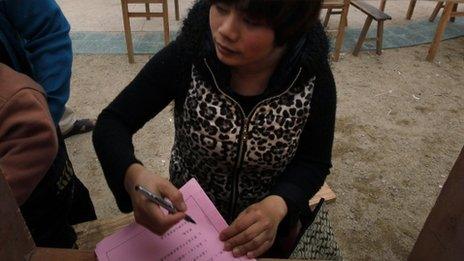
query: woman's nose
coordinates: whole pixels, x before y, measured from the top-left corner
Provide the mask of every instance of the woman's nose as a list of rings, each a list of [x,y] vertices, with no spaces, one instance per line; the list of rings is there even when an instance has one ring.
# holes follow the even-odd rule
[[[234,11],[232,11],[223,21],[223,22],[220,26],[218,31],[223,37],[232,42],[236,42],[239,38],[240,36],[239,23],[239,19],[238,14]]]

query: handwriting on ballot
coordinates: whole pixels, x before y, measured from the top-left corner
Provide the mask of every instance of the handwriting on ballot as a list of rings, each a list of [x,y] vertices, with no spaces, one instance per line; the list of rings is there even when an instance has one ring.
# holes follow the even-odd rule
[[[166,261],[189,260],[199,261],[228,260],[250,260],[246,257],[238,258],[234,258],[230,252],[223,251],[224,245],[219,239],[219,233],[228,226],[227,224],[195,179],[192,179],[180,189],[184,197],[185,202],[188,208],[187,213],[194,219],[197,224],[193,224],[184,220],[180,222],[173,227],[162,236],[154,234],[140,225],[134,223],[126,227],[98,243],[95,251],[99,261],[154,260]]]

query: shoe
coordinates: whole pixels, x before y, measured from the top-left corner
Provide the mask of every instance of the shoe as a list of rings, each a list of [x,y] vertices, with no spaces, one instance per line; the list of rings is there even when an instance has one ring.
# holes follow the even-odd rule
[[[92,119],[79,119],[81,120],[76,120],[73,124],[73,126],[70,131],[66,132],[68,133],[63,134],[63,138],[65,139],[70,137],[74,135],[81,134],[89,132],[93,130],[95,126],[96,120]]]

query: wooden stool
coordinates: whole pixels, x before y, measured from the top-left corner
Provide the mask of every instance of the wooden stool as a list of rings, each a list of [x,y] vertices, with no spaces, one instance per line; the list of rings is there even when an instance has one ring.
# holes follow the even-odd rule
[[[169,32],[169,26],[168,7],[167,0],[121,0],[123,20],[125,35],[129,63],[134,63],[134,59],[133,44],[130,25],[130,17],[145,17],[148,21],[152,17],[163,17],[164,40],[166,45],[168,44],[170,39]],[[142,4],[145,3],[145,12],[129,12],[128,4]],[[157,4],[162,4],[162,12],[150,12],[150,3]],[[175,14],[176,20],[179,20],[179,7],[178,0],[174,0],[175,6]]]
[[[377,34],[375,38],[371,39],[366,40],[371,40],[376,39],[376,52],[379,56],[382,52],[383,32],[383,26],[385,20],[391,20],[391,17],[383,12],[385,6],[386,0],[382,0],[380,4],[380,8],[379,9],[361,0],[352,0],[351,4],[361,11],[365,13],[367,17],[360,35],[357,43],[353,52],[353,56],[358,56],[360,50],[366,38],[367,33],[372,22],[374,19],[377,23]]]
[[[333,55],[333,60],[338,61],[343,42],[344,40],[345,28],[347,25],[347,18],[350,2],[350,0],[324,0],[322,4],[322,9],[327,9],[327,13],[324,20],[324,27],[326,27],[332,14],[340,14],[340,20],[337,33],[335,48]]]

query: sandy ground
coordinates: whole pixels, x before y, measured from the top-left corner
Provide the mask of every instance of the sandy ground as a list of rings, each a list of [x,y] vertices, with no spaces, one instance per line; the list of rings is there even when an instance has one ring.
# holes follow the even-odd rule
[[[424,60],[429,46],[421,46],[384,51],[382,56],[364,52],[358,57],[343,55],[341,61],[332,65],[338,91],[338,104],[336,134],[333,152],[333,170],[327,181],[338,196],[337,202],[329,205],[331,219],[339,242],[346,260],[404,260],[410,251],[423,224],[464,142],[464,37],[441,43],[435,63],[429,63]],[[137,55],[135,65],[128,64],[126,55],[76,55],[72,81],[72,96],[69,103],[80,117],[95,117],[132,79],[148,59],[149,55]],[[77,174],[90,190],[99,218],[111,217],[120,213],[107,186],[91,143],[91,134],[85,134],[67,139],[68,149]],[[173,140],[172,114],[168,108],[139,132],[134,139],[138,157],[156,173],[167,175],[170,148]],[[404,18],[408,1],[390,1],[386,6],[393,18],[392,25],[400,25],[407,22]],[[70,16],[72,25],[79,22],[78,9],[73,7],[73,1],[61,0],[65,14]],[[419,2],[414,19],[427,18],[435,4],[430,2]],[[360,27],[365,18],[350,11],[350,26]],[[90,30],[104,21],[94,24],[80,24],[82,30]],[[149,28],[146,24],[139,24],[141,28]],[[336,19],[331,21],[331,25],[336,25]]]
[[[72,31],[123,31],[121,4],[121,0],[101,0],[97,1],[91,0],[82,0],[78,1],[72,0],[56,0],[70,23]],[[393,19],[385,22],[385,27],[404,24],[409,22],[405,17],[409,2],[408,0],[387,0],[385,10]],[[133,31],[163,31],[161,19],[154,18],[150,20],[142,18],[132,18],[130,23]],[[412,20],[422,20],[428,18],[436,4],[436,1],[417,1]],[[365,20],[365,16],[362,12],[351,6],[349,10],[348,19],[348,27],[361,28]],[[168,2],[169,23],[170,30],[178,31],[181,22],[174,19],[174,4],[172,0]],[[189,9],[196,0],[179,0],[180,12],[180,17],[185,17]],[[130,11],[144,11],[144,4],[132,4],[128,6]],[[335,29],[338,25],[338,15],[333,15],[330,20],[329,26]],[[151,4],[151,10],[156,12],[161,10],[161,4]],[[371,4],[377,7],[379,6],[379,0],[366,0]],[[459,7],[460,11],[463,8]]]

